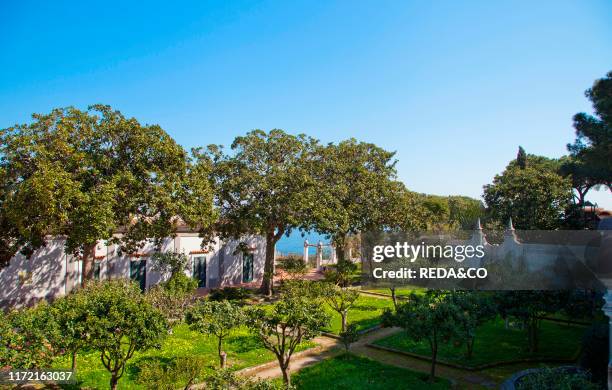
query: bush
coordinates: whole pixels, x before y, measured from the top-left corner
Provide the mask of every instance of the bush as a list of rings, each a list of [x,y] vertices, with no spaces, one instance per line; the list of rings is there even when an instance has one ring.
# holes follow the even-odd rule
[[[160,360],[145,361],[140,364],[140,372],[138,376],[138,383],[142,384],[145,388],[152,390],[175,390],[179,384],[181,388],[188,389],[195,383],[200,382],[204,375],[205,361],[201,357],[193,356],[187,356],[185,357],[177,357],[167,364],[163,364]]]
[[[249,290],[244,288],[238,287],[225,287],[220,289],[213,289],[208,296],[209,300],[214,301],[228,300],[231,301],[243,301],[249,298],[253,293]]]
[[[558,368],[554,369],[543,369],[542,371],[530,374],[520,379],[516,385],[517,390],[557,390],[561,389],[568,390],[597,390],[600,388],[591,382],[589,377],[586,373],[575,370],[570,370],[566,368]]]
[[[216,371],[205,379],[206,387],[207,390],[291,390],[293,387],[287,387],[281,384],[266,380],[255,380],[251,378],[239,377],[232,371],[224,369]]]
[[[306,274],[308,267],[306,263],[304,263],[303,259],[295,256],[290,256],[278,261],[280,262],[279,267],[281,268],[289,275],[290,279],[295,279],[300,277]]]
[[[51,314],[49,306],[45,301],[33,307],[9,312],[5,315],[0,309],[0,367],[6,367],[18,369],[27,369],[46,368],[50,366],[53,360],[60,351],[54,349],[55,342],[61,338],[61,333]]]
[[[193,294],[198,286],[198,281],[184,274],[184,272],[181,272],[174,274],[165,282],[161,284],[165,290],[172,293],[179,294]]]

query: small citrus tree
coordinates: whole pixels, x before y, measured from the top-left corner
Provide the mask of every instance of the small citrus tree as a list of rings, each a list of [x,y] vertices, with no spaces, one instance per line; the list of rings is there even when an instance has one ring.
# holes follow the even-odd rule
[[[217,337],[217,345],[220,367],[224,369],[225,363],[225,357],[222,350],[223,344],[223,340],[229,336],[231,331],[244,323],[244,316],[241,307],[227,300],[217,301],[210,301],[202,300],[186,314],[186,319],[192,329],[205,334],[209,334]]]
[[[87,295],[87,330],[90,336],[89,343],[90,347],[100,352],[101,361],[104,367],[111,373],[110,388],[116,390],[118,381],[124,373],[127,361],[132,358],[135,352],[159,347],[163,335],[167,334],[168,326],[163,314],[149,303],[139,289],[138,285],[121,280],[88,284],[79,294]]]
[[[325,300],[333,310],[337,312],[341,317],[341,332],[345,332],[347,330],[348,312],[352,308],[359,297],[359,292],[356,290],[348,288],[342,288],[328,283],[324,296]]]
[[[440,344],[459,337],[459,331],[457,323],[457,319],[459,315],[459,308],[449,300],[446,295],[438,292],[431,291],[424,295],[411,294],[408,302],[399,305],[394,315],[389,311],[385,312],[385,322],[404,328],[408,336],[417,341],[426,340],[430,347],[431,357],[430,382],[435,381],[435,372],[439,347]]]
[[[293,354],[300,343],[313,338],[320,333],[321,329],[329,323],[329,317],[322,308],[319,302],[310,300],[306,297],[289,294],[283,294],[278,302],[271,309],[265,309],[261,307],[253,307],[248,312],[248,325],[254,334],[258,336],[265,348],[273,352],[277,359],[283,375],[283,380],[288,388],[290,385],[290,361]]]
[[[56,339],[57,346],[71,356],[71,368],[73,372],[76,370],[76,360],[77,354],[81,349],[87,345],[89,336],[87,329],[87,317],[88,313],[87,294],[77,293],[60,298],[54,302],[51,307],[52,314],[57,325],[61,332],[61,336]]]

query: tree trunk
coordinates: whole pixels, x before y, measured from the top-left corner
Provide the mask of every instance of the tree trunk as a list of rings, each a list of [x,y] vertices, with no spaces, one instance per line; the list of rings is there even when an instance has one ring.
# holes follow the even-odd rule
[[[345,260],[345,254],[346,238],[346,234],[342,234],[342,235],[337,237],[334,241],[336,256],[336,262],[340,262]]]
[[[82,264],[82,270],[81,284],[84,288],[89,280],[93,280],[94,276],[94,270],[95,252],[97,243],[85,245],[83,249]]]
[[[220,363],[220,367],[223,368],[225,367],[226,359],[226,355],[222,350],[222,338],[219,337],[218,340],[218,354]]]
[[[347,313],[346,311],[341,313],[341,331],[344,332],[346,331],[347,327],[347,321],[348,311]]]
[[[110,386],[111,390],[116,390],[118,381],[118,379],[116,375],[117,374],[113,372],[110,381]]]
[[[71,371],[73,372],[73,376],[76,370],[76,351],[72,351],[71,354]]]
[[[286,387],[286,388],[290,388],[291,384],[291,380],[290,373],[289,364],[285,365],[281,365],[281,369],[283,378],[283,381]]]
[[[271,296],[273,288],[274,266],[274,253],[276,241],[274,231],[269,231],[266,235],[266,248],[264,269],[264,273],[260,289],[261,293],[267,296]]]
[[[394,307],[394,309],[397,313],[397,300],[396,291],[396,287],[390,287],[392,300]]]
[[[473,337],[468,337],[466,344],[467,346],[467,358],[470,359],[472,358],[473,352],[474,342],[475,338]]]
[[[432,359],[430,372],[430,376],[429,381],[434,383],[435,379],[435,371],[437,359],[438,348],[437,344],[437,340],[434,340],[433,344],[432,345]]]
[[[277,227],[273,225],[269,225],[266,235],[266,248],[264,272],[262,283],[260,289],[261,293],[267,296],[271,296],[273,292],[273,288],[275,268],[275,244],[278,242],[285,232],[285,227]]]

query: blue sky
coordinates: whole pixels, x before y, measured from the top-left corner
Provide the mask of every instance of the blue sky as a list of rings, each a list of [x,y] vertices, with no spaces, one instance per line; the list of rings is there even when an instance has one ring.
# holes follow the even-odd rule
[[[280,1],[156,2],[125,4],[121,2],[0,2],[0,128],[29,120],[31,112],[48,112],[51,108],[72,105],[83,108],[92,103],[106,103],[145,123],[158,123],[185,147],[230,143],[234,137],[254,128],[282,128],[293,133],[303,132],[328,142],[354,137],[397,151],[399,176],[412,191],[480,197],[483,186],[514,157],[519,144],[530,153],[556,157],[566,153],[565,145],[573,139],[572,114],[592,109],[582,92],[612,68],[612,2],[608,1],[461,1],[334,2],[322,1]],[[611,193],[600,192],[591,197],[601,205],[612,209]]]

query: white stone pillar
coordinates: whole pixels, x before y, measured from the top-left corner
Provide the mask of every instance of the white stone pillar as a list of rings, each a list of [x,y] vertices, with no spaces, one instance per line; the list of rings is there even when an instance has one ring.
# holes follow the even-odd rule
[[[606,303],[603,308],[604,312],[609,319],[610,323],[609,328],[609,336],[610,340],[609,347],[609,352],[608,375],[608,389],[612,389],[612,289],[608,289],[606,294],[604,298]]]
[[[336,252],[335,248],[336,249],[334,244],[330,244],[331,253],[330,256],[330,262],[333,264],[337,264]]]
[[[303,258],[303,262],[306,264],[308,264],[308,256],[309,244],[307,240],[304,241]]]
[[[317,245],[316,260],[316,268],[319,269],[321,268],[322,264],[323,250],[323,246],[321,241],[319,241]]]

